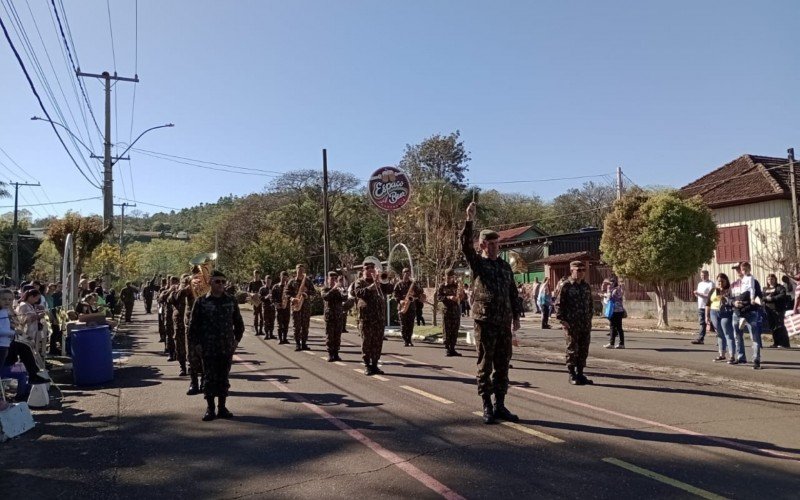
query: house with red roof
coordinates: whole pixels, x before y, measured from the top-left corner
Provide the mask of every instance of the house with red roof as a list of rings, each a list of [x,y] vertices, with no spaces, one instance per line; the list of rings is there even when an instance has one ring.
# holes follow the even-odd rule
[[[788,159],[745,154],[727,163],[681,188],[681,192],[690,196],[700,196],[712,210],[719,230],[719,240],[713,260],[706,266],[712,278],[722,271],[733,280],[735,276],[732,266],[741,261],[750,261],[753,267],[753,275],[764,285],[767,274],[775,272],[780,277],[784,270],[790,272],[794,261],[793,251],[792,205]],[[786,255],[791,255],[787,262]]]

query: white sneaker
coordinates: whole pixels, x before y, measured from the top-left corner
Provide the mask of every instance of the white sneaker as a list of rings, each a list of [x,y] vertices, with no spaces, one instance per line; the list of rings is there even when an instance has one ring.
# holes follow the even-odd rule
[[[609,344],[604,345],[603,347],[607,349],[614,349],[614,345],[609,343]]]

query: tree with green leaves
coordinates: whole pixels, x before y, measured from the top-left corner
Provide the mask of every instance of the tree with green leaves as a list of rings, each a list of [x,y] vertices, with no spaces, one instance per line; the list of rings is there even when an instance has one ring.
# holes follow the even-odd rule
[[[77,212],[67,212],[64,217],[51,223],[46,234],[48,239],[52,241],[62,258],[63,258],[66,239],[68,234],[72,233],[75,246],[75,272],[80,274],[86,261],[92,253],[105,239],[104,230],[101,217],[95,216],[82,217]]]
[[[407,145],[403,157],[397,167],[408,173],[413,184],[417,187],[424,185],[430,181],[443,181],[458,190],[466,190],[466,174],[471,157],[460,138],[460,133],[458,130],[446,136],[435,134],[414,145]]]
[[[613,186],[590,181],[584,183],[581,188],[571,188],[564,193],[554,198],[551,204],[551,216],[542,221],[542,226],[552,234],[576,232],[583,228],[590,227],[601,228],[606,217],[611,211],[613,203],[616,199],[616,191]]]
[[[668,284],[681,281],[696,273],[701,266],[712,259],[718,237],[717,228],[710,210],[699,197],[684,199],[672,190],[658,193],[630,193],[615,203],[612,211],[606,218],[600,249],[605,262],[612,266],[616,274],[648,284],[654,291],[658,313],[658,327],[669,326],[666,288]]]

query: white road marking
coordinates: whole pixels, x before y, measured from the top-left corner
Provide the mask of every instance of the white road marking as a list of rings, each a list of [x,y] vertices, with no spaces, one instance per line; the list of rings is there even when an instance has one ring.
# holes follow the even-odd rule
[[[435,395],[414,387],[403,385],[402,384],[401,388],[425,397],[438,402],[445,404],[453,404],[453,402],[444,398]]]
[[[714,500],[724,500],[724,497],[665,476],[634,465],[615,458],[603,458],[604,462],[612,464],[630,471],[685,491],[705,499]]]
[[[527,434],[537,437],[546,441],[558,444],[566,442],[561,439],[541,432],[533,429],[529,427],[518,423],[513,422],[501,421],[497,422],[501,424],[520,431]],[[479,416],[483,416],[482,412],[476,411],[472,414]]]

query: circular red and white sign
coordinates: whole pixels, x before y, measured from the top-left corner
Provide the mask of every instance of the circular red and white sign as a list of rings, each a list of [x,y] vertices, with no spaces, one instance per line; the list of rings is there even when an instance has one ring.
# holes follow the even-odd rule
[[[368,186],[370,199],[379,208],[386,211],[394,211],[403,207],[410,200],[411,188],[410,181],[407,175],[398,168],[390,166],[386,166],[375,171],[370,178]]]

